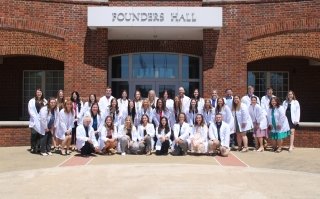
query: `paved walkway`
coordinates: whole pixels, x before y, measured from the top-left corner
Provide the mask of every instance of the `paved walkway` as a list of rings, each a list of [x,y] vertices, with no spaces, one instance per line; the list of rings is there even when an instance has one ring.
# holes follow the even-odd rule
[[[227,158],[207,156],[190,156],[178,157],[168,156],[158,157],[154,155],[150,156],[129,155],[125,156],[116,155],[112,156],[100,156],[84,158],[77,156],[62,156],[55,154],[51,156],[43,157],[29,153],[26,147],[12,147],[8,148],[0,148],[1,159],[0,170],[0,194],[1,198],[115,198],[241,198],[320,198],[320,149],[296,149],[292,154],[285,151],[279,154],[268,152],[259,153],[253,152],[244,153],[234,152]]]

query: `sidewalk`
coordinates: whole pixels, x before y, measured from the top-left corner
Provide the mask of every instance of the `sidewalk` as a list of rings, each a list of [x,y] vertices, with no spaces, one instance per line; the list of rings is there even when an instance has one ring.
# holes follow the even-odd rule
[[[305,198],[318,198],[320,192],[320,149],[296,149],[291,153],[284,151],[279,154],[268,152],[251,152],[245,153],[233,152],[229,158],[206,156],[194,156],[174,157],[169,155],[164,157],[137,155],[117,156],[100,156],[85,158],[74,156],[62,156],[55,154],[51,156],[43,157],[28,152],[26,147],[12,147],[8,148],[0,148],[1,157],[0,172],[0,195],[4,198],[94,198],[102,197],[113,198]],[[234,164],[238,166],[227,166]]]

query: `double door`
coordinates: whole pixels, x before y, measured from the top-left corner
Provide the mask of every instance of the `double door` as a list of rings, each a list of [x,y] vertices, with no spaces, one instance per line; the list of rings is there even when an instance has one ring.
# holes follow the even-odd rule
[[[148,93],[150,90],[154,90],[156,94],[157,97],[162,97],[165,90],[167,90],[170,98],[174,98],[178,91],[178,86],[177,88],[176,82],[154,81],[138,81],[133,84],[135,85],[131,86],[131,90],[132,89],[130,93],[134,93],[136,89],[137,90],[140,90],[141,94],[143,98],[147,98],[148,97]]]

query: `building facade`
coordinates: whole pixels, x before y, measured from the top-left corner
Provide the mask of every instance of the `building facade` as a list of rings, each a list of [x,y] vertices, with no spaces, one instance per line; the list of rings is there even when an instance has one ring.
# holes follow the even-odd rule
[[[0,121],[19,121],[28,119],[26,106],[29,100],[34,94],[35,88],[42,87],[46,97],[56,96],[57,90],[64,89],[66,96],[76,89],[85,101],[91,92],[103,96],[107,85],[113,87],[113,95],[119,98],[120,90],[127,89],[131,98],[135,89],[140,89],[144,94],[150,89],[155,89],[158,96],[165,89],[169,89],[172,95],[176,95],[179,86],[185,87],[188,95],[194,88],[199,88],[203,97],[210,97],[213,89],[217,89],[220,96],[223,96],[225,88],[232,88],[235,94],[244,96],[248,84],[254,85],[258,96],[263,96],[267,87],[273,87],[277,96],[284,99],[288,90],[294,90],[301,105],[301,122],[320,122],[320,108],[319,103],[320,95],[317,91],[320,85],[317,79],[320,74],[320,2],[316,0],[159,0],[132,1],[118,0],[45,0],[3,0],[0,6],[0,52],[1,84]],[[140,27],[89,27],[88,22],[88,7],[107,7],[121,9],[136,7],[158,8],[165,7],[181,8],[185,7],[190,8],[190,13],[196,8],[222,8],[222,27],[180,28],[182,29],[154,27],[147,29]],[[28,134],[26,128],[4,125],[0,129],[4,134],[14,128],[13,132]],[[319,127],[305,127],[308,136],[312,134],[319,140]],[[0,138],[0,145],[13,145],[17,143],[28,143],[27,139],[23,141],[10,141],[13,144],[1,144],[9,142]],[[212,17],[207,17],[207,21],[216,20]],[[148,9],[141,9],[141,12],[148,13]],[[182,20],[193,20],[184,16]]]

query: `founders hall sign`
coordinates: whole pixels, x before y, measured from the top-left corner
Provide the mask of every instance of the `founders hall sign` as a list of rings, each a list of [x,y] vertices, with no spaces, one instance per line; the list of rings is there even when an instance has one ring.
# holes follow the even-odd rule
[[[102,27],[190,27],[213,28],[218,28],[222,27],[222,7],[88,7],[88,26],[93,28]]]

